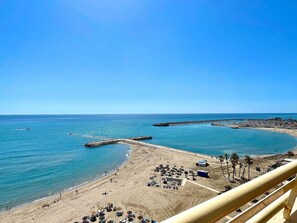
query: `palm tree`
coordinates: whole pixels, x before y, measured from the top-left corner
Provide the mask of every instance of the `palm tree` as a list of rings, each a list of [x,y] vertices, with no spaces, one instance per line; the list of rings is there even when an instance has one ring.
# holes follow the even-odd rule
[[[250,168],[253,163],[253,159],[249,156],[246,155],[245,157],[245,161],[248,167],[248,179],[250,180],[251,177],[250,172]]]
[[[243,165],[240,161],[239,163],[239,173],[238,171],[239,176],[238,176],[240,179],[241,170],[243,166]]]
[[[225,160],[226,160],[227,168],[228,176],[228,180],[230,177],[229,167],[228,164],[229,156],[226,152],[224,155]]]
[[[232,163],[233,175],[233,181],[235,181],[235,172],[236,168],[235,170],[236,166],[236,165],[238,162],[239,158],[237,154],[236,153],[232,153],[231,157],[230,158],[230,162]]]
[[[241,178],[244,179],[245,178],[245,174],[246,166],[247,166],[245,162],[244,167],[242,173],[242,174]]]
[[[221,167],[224,178],[225,177],[224,172],[224,170],[222,164],[224,160],[224,156],[222,155],[221,155],[218,157],[221,164]]]

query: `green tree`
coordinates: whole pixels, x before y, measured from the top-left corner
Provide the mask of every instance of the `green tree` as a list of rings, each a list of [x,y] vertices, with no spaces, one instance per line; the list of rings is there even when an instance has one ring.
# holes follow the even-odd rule
[[[222,155],[221,155],[218,157],[221,164],[221,167],[224,178],[225,176],[223,166],[224,165],[222,165],[224,160],[224,156]]]
[[[230,156],[230,161],[232,165],[233,173],[233,181],[235,181],[236,167],[236,166],[238,163],[239,157],[236,153],[232,153],[231,158]]]
[[[248,167],[248,177],[249,181],[251,178],[250,170],[251,166],[253,163],[253,159],[249,156],[246,155],[245,157],[245,161]]]
[[[224,155],[224,156],[227,166],[228,180],[230,177],[229,164],[228,166],[229,162],[229,156],[226,152]]]
[[[241,172],[243,165],[240,161],[239,163],[239,170],[238,175],[239,179],[241,176]]]

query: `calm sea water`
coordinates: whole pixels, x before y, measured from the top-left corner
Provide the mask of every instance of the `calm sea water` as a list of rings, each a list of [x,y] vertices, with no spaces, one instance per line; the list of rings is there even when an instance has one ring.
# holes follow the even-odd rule
[[[45,197],[91,180],[102,175],[105,171],[109,171],[113,168],[123,163],[127,158],[130,146],[122,145],[112,145],[101,147],[97,149],[85,149],[82,145],[86,142],[108,138],[129,137],[144,135],[150,135],[155,138],[149,142],[189,151],[214,155],[236,152],[240,155],[264,154],[287,151],[297,146],[297,139],[284,134],[258,130],[246,129],[231,129],[227,127],[214,127],[209,124],[165,127],[153,127],[152,124],[160,122],[221,119],[236,118],[267,118],[274,117],[293,118],[297,119],[297,114],[208,114],[190,115],[67,115],[45,116],[0,116],[0,209],[4,209],[8,205],[14,206]],[[28,127],[31,131],[25,131]],[[70,131],[74,135],[69,135]]]

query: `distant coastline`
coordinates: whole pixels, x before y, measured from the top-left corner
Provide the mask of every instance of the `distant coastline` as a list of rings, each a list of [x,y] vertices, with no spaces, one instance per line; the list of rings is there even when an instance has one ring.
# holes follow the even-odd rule
[[[277,117],[276,118],[262,119],[227,119],[207,120],[189,121],[171,122],[167,122],[157,123],[153,124],[153,126],[160,127],[175,126],[180,125],[188,125],[199,124],[210,123],[214,126],[228,126],[234,129],[240,129],[247,128],[254,129],[265,130],[282,133],[291,135],[292,136],[297,137],[297,120],[291,119],[285,119]],[[229,124],[222,123],[225,122],[234,122]],[[238,121],[240,122],[235,122]]]
[[[215,120],[206,120],[192,121],[188,121],[172,122],[164,122],[152,124],[154,125],[152,126],[161,127],[173,126],[180,125],[187,125],[196,124],[211,123],[215,123],[231,121],[239,121],[250,120],[248,119],[219,119]]]

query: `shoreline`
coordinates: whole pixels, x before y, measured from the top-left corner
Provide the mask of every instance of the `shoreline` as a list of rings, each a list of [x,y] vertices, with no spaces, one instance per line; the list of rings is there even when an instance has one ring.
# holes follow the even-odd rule
[[[145,142],[133,141],[120,141],[120,143],[129,145],[130,149],[128,151],[126,160],[116,169],[112,168],[107,174],[97,177],[90,181],[66,189],[62,191],[62,196],[60,199],[59,192],[36,200],[19,205],[7,211],[3,209],[0,213],[0,217],[6,222],[11,222],[11,219],[23,219],[27,212],[34,216],[39,216],[38,212],[46,213],[53,212],[42,206],[48,204],[50,209],[54,206],[60,205],[67,200],[66,204],[62,208],[69,205],[67,203],[75,202],[76,196],[82,192],[84,195],[91,194],[93,190],[102,186],[106,192],[110,188],[105,186],[109,183],[109,179],[112,178],[116,179],[114,175],[120,174],[133,175],[130,169],[134,165],[138,165],[142,164],[146,170],[149,163],[145,163],[150,161],[152,152],[160,155],[156,157],[162,159],[163,161],[167,159],[167,163],[173,161],[173,163],[180,162],[187,157],[194,161],[200,159],[208,159],[208,161],[219,168],[220,165],[218,160],[213,156],[204,154],[200,154],[174,148],[148,143]],[[264,154],[262,155],[256,155],[255,159],[273,158],[282,154]],[[222,185],[213,182],[209,185],[220,191]],[[262,128],[253,128],[255,129],[276,131],[277,130]],[[88,211],[79,211],[81,217]],[[90,210],[90,206],[94,206],[94,202],[93,205],[89,205],[86,207]],[[47,221],[50,222],[61,222],[60,218],[58,221]],[[70,222],[76,219],[71,219],[64,222]],[[139,150],[143,153],[138,157]],[[207,195],[207,199],[211,198],[211,195]],[[42,220],[38,221],[33,220],[33,222],[42,222]],[[167,158],[163,158],[166,152]],[[167,217],[171,216],[167,213],[166,213]],[[142,187],[146,188],[145,183]],[[144,155],[147,160],[143,159]],[[67,210],[72,208],[66,207]],[[293,136],[297,138],[297,134]],[[188,207],[192,207],[191,203]],[[73,212],[72,215],[76,216]],[[181,156],[182,153],[185,156]],[[205,183],[209,183],[206,180]],[[77,194],[76,191],[80,191]],[[45,209],[42,212],[41,209]],[[11,214],[14,217],[10,217]]]
[[[108,184],[110,178],[115,178],[115,174],[120,175],[125,174],[129,175],[133,174],[129,169],[135,165],[139,165],[139,158],[146,170],[147,166],[143,158],[145,154],[148,159],[146,162],[149,162],[151,158],[151,153],[156,153],[161,156],[156,156],[161,163],[165,163],[170,161],[171,155],[177,163],[179,161],[181,153],[192,160],[191,164],[192,164],[199,159],[207,157],[211,163],[219,162],[215,159],[213,159],[209,156],[200,156],[197,154],[172,148],[168,148],[163,146],[153,145],[152,147],[148,147],[146,142],[145,144],[137,142],[137,145],[133,145],[129,144],[130,148],[129,153],[129,158],[119,166],[116,170],[112,170],[106,175],[85,183],[66,189],[62,193],[62,197],[59,197],[59,193],[57,193],[23,204],[16,206],[9,210],[4,210],[0,212],[0,216],[3,222],[11,222],[11,218],[18,222],[25,222],[25,220],[19,221],[15,219],[22,219],[30,213],[30,215],[38,216],[42,216],[45,214],[37,214],[43,209],[45,210],[41,212],[45,212],[49,211],[44,206],[48,205],[50,209],[54,206],[60,205],[66,201],[64,200],[68,200],[72,201],[75,197],[74,193],[78,196],[82,194],[86,195],[91,194],[93,189]],[[80,216],[87,214],[84,211],[81,211]],[[141,156],[137,156],[140,150],[143,152]],[[44,222],[45,221],[39,220],[35,221],[35,217],[33,222]],[[108,187],[104,187],[107,192],[111,189]],[[70,222],[76,219],[66,220],[65,222]],[[50,222],[61,222],[61,220],[55,221],[47,221]],[[146,183],[142,187],[147,188]],[[26,222],[32,222],[27,219]],[[188,208],[192,206],[191,204]],[[172,214],[168,215],[168,217]],[[163,161],[168,160],[165,162]],[[156,165],[157,163],[153,164]]]
[[[194,156],[206,159],[211,159],[216,160],[215,158],[216,156],[207,155],[207,154],[196,153],[184,150],[161,145],[143,142],[133,140],[133,143],[129,142],[125,142],[126,139],[121,139],[121,141],[117,143],[127,145],[130,147],[127,154],[126,153],[126,158],[120,165],[113,168],[99,176],[97,176],[90,180],[68,188],[63,189],[60,193],[69,193],[82,188],[90,184],[95,183],[111,176],[115,173],[117,173],[120,169],[124,168],[127,163],[131,160],[131,154],[135,145],[140,146],[157,149],[163,149],[182,154]],[[59,197],[59,192],[43,197],[39,198],[35,200],[14,206],[9,211],[12,211],[16,209],[28,206],[35,203],[42,202],[47,201],[45,200],[50,200],[56,197]],[[267,131],[265,130],[282,133],[288,134],[297,138],[297,131],[292,133],[287,132],[283,129],[258,128],[244,127],[245,128],[262,130]],[[249,155],[256,158],[272,158],[280,155],[284,155],[286,153],[279,153],[277,154],[269,154]],[[297,153],[297,146],[290,151]],[[0,210],[0,214],[8,212],[4,209]],[[225,125],[230,127],[234,127],[234,125]]]
[[[104,178],[115,173],[122,167],[129,161],[131,152],[132,150],[131,145],[130,148],[126,154],[126,158],[120,165],[113,168],[108,171],[106,171],[106,174],[104,173],[99,176],[93,177],[93,179],[78,184],[74,186],[70,186],[69,188],[66,188],[59,192],[57,192],[50,194],[50,195],[39,198],[32,201],[24,202],[26,203],[21,204],[11,207],[8,211],[4,209],[2,210],[0,210],[0,214],[15,210],[16,209],[28,206],[32,204],[48,200],[52,199],[56,197],[59,197],[59,193],[61,192],[62,194],[65,193],[77,190],[89,184],[99,181]]]
[[[109,182],[109,178],[115,178],[115,174],[120,176],[123,174],[133,175],[130,169],[134,169],[134,165],[141,165],[147,169],[147,163],[144,163],[150,161],[152,153],[157,154],[153,157],[159,161],[159,156],[163,154],[162,161],[160,157],[160,162],[164,163],[165,160],[169,161],[170,158],[175,156],[177,162],[180,157],[180,151],[175,151],[169,150],[162,148],[156,149],[138,145],[130,145],[131,150],[130,158],[119,167],[117,171],[112,171],[107,175],[88,183],[64,191],[61,198],[59,198],[59,194],[54,194],[44,198],[25,204],[15,207],[8,211],[4,211],[0,213],[1,219],[5,222],[9,222],[13,219],[18,222],[32,222],[28,219],[25,221],[24,219],[29,215],[30,217],[34,216],[31,220],[34,218],[33,222],[40,222],[44,222],[44,220],[37,220],[36,216],[43,216],[48,215],[49,219],[53,217],[51,215],[54,210],[50,211],[49,209],[56,209],[57,206],[64,206],[61,208],[65,208],[69,202],[75,202],[77,196],[83,195],[88,196],[94,192],[92,191],[103,185],[104,190],[111,194],[112,189],[106,186]],[[181,151],[193,160],[197,160],[199,158],[190,153]],[[59,217],[59,214],[57,214],[56,220],[49,220],[46,222],[60,222],[63,217]],[[79,216],[84,216],[90,211],[79,211],[81,212]],[[81,218],[77,217],[76,219],[72,218],[65,221],[66,222],[72,222]],[[166,217],[163,217],[164,219],[172,215],[170,213],[166,213]],[[145,189],[147,188],[146,182],[142,187]],[[87,210],[88,209],[95,204],[92,201],[93,205],[88,205]],[[148,160],[143,159],[143,155],[147,156],[144,158]],[[79,192],[74,195],[77,189]],[[144,181],[148,181],[145,178]],[[96,195],[100,196],[100,193]],[[48,205],[50,207],[44,207]],[[23,219],[18,221],[17,219]],[[57,211],[61,210],[59,208]],[[70,215],[73,216],[73,213]],[[41,212],[42,214],[38,213]]]
[[[275,132],[286,134],[293,136],[293,137],[297,138],[297,130],[288,129],[276,128],[251,128],[254,129],[265,130]]]

